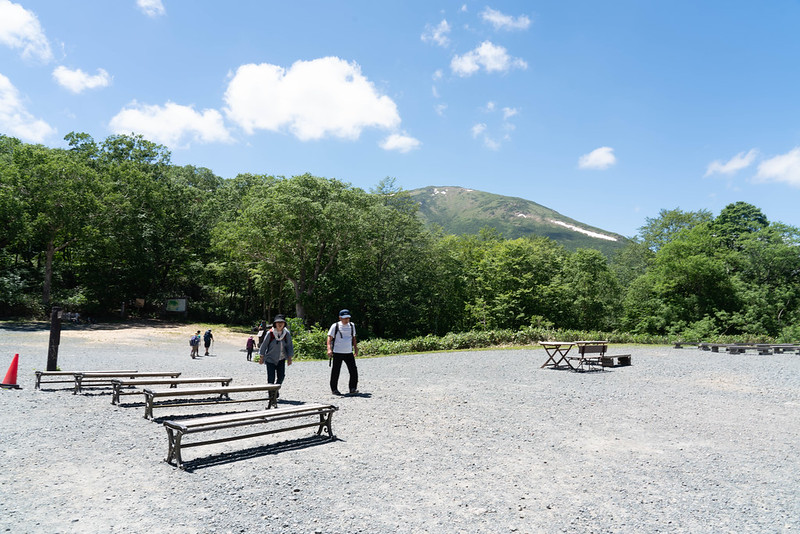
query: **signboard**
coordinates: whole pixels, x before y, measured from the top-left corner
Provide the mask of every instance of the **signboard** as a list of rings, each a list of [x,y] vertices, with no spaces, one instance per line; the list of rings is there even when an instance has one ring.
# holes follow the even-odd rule
[[[187,304],[187,298],[174,298],[172,299],[168,299],[166,303],[166,311],[171,312],[186,312]]]

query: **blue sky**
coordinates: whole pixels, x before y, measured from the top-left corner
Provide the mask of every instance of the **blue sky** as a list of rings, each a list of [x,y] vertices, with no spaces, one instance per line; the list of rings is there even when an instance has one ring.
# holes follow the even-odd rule
[[[245,172],[289,176],[308,172],[345,181],[368,190],[389,175],[403,188],[454,185],[532,200],[590,225],[629,236],[662,209],[709,210],[716,215],[726,204],[742,200],[760,207],[770,220],[800,226],[800,91],[800,4],[796,1],[528,1],[468,2],[394,1],[301,1],[105,0],[0,0],[0,133],[57,148],[70,131],[87,132],[99,141],[114,133],[137,133],[171,148],[173,163],[207,167],[226,179]]]

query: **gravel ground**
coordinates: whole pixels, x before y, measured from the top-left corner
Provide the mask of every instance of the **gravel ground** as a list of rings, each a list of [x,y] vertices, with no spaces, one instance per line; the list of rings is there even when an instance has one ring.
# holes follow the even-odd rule
[[[4,374],[15,352],[20,354],[18,382],[24,389],[2,391],[1,441],[0,530],[15,532],[203,533],[210,532],[374,533],[527,532],[800,532],[800,355],[730,355],[666,347],[613,347],[613,353],[631,352],[634,366],[582,374],[539,368],[546,358],[542,349],[444,353],[359,359],[360,396],[334,397],[328,392],[328,363],[298,361],[288,369],[279,404],[326,402],[340,407],[332,419],[337,441],[318,440],[307,430],[186,450],[187,472],[164,463],[168,441],[162,425],[144,419],[139,396],[123,397],[124,406],[111,406],[109,389],[91,389],[77,396],[57,383],[34,391],[34,370],[46,368],[48,328],[5,325],[0,326],[0,371]],[[265,368],[246,361],[243,349],[246,336],[220,333],[210,356],[191,360],[187,341],[193,327],[79,327],[63,331],[58,364],[64,370],[124,368],[157,371],[180,371],[186,376],[232,375],[235,384],[265,383]],[[185,408],[156,412],[156,416],[209,411],[208,407]],[[347,373],[343,367],[341,389],[345,389]]]

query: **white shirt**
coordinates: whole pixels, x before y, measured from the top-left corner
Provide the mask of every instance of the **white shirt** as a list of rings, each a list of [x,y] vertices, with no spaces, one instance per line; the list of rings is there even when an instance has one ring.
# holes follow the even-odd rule
[[[331,325],[328,334],[328,336],[333,338],[332,347],[332,352],[344,354],[348,354],[354,352],[353,347],[353,339],[356,335],[355,326],[350,322],[346,325],[341,321],[340,321]],[[338,324],[338,332],[336,332],[336,327]]]

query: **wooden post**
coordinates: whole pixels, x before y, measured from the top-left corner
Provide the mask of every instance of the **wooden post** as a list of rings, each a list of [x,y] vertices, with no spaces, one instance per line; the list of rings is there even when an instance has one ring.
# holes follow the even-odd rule
[[[60,343],[61,323],[61,308],[56,306],[52,308],[51,315],[51,322],[48,354],[47,367],[47,371],[56,371],[58,367],[57,363],[58,353],[58,347]]]

